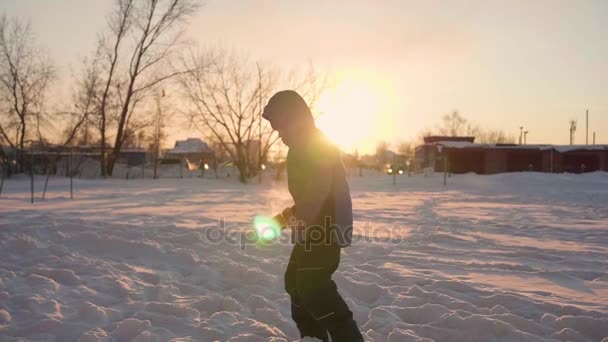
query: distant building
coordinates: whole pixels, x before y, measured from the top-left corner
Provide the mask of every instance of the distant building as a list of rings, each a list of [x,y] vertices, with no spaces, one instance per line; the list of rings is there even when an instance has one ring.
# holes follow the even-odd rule
[[[0,158],[9,158],[9,156],[11,156],[15,155],[16,151],[13,147],[6,145],[0,145]]]
[[[601,170],[608,171],[608,145],[527,145],[505,144],[476,144],[473,137],[433,137],[421,145],[417,147],[414,161],[415,169],[419,170],[429,167],[437,171],[443,171],[446,164],[451,173],[465,173],[472,172],[480,174],[490,174],[522,171],[583,173]]]
[[[165,159],[176,159],[185,160],[188,164],[189,168],[197,168],[203,163],[211,163],[214,158],[214,153],[205,142],[198,138],[187,138],[189,139],[176,141],[174,148],[168,150],[165,155]]]
[[[149,153],[145,149],[141,148],[122,148],[120,152],[120,157],[118,161],[119,163],[128,165],[129,166],[138,166],[146,163],[148,159]]]

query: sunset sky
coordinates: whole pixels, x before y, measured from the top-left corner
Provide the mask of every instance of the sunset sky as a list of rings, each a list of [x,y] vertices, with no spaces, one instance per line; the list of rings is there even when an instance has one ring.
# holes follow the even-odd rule
[[[434,127],[442,115],[455,109],[468,118],[484,127],[504,130],[517,138],[520,125],[529,131],[528,143],[568,144],[569,138],[569,119],[579,119],[576,143],[585,143],[585,109],[590,109],[590,132],[597,131],[598,143],[608,143],[608,1],[547,0],[473,1],[322,1],[208,0],[188,27],[188,38],[202,45],[219,45],[246,53],[250,56],[285,68],[312,62],[318,70],[328,75],[333,85],[322,95],[318,106],[320,126],[345,149],[357,148],[363,152],[371,152],[379,140],[395,142],[415,139],[421,130]],[[1,0],[0,9],[10,16],[20,16],[30,19],[39,42],[50,54],[62,77],[68,79],[82,58],[93,50],[97,34],[105,29],[105,15],[111,7],[111,1],[73,0]],[[192,132],[174,132],[174,138],[186,138]]]

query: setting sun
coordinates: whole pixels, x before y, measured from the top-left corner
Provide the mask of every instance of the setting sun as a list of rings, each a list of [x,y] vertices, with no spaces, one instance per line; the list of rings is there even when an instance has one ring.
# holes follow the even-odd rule
[[[356,150],[371,151],[378,140],[382,140],[381,134],[390,131],[391,104],[394,99],[394,91],[387,79],[376,74],[351,72],[335,76],[335,85],[322,94],[317,105],[316,112],[318,113],[317,124],[328,136],[346,152],[351,152]]]

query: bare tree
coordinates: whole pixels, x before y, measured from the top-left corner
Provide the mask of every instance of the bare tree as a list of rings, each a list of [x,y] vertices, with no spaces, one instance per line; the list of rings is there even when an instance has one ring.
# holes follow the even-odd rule
[[[450,114],[445,114],[442,118],[442,123],[439,127],[439,133],[445,136],[457,136],[461,134],[463,128],[466,124],[467,120],[458,113],[458,111],[454,111]]]
[[[90,61],[85,58],[83,62],[82,74],[76,80],[76,84],[73,93],[73,109],[62,111],[56,114],[64,119],[62,121],[67,123],[62,135],[60,144],[64,146],[78,144],[89,144],[93,139],[94,132],[99,128],[99,124],[98,120],[99,114],[99,100],[98,96],[101,88],[100,65],[98,55],[96,55],[94,59]]]
[[[420,131],[416,137],[415,142],[416,145],[423,145],[425,142],[425,138],[427,138],[433,135],[435,135],[434,134],[433,130],[429,128],[426,128],[421,131]]]
[[[238,169],[240,181],[245,182],[260,171],[261,163],[267,159],[270,150],[278,140],[271,127],[261,116],[263,108],[271,95],[277,90],[280,74],[278,70],[266,66],[261,63],[249,63],[246,58],[233,55],[223,51],[208,51],[199,55],[193,54],[184,61],[185,67],[189,72],[179,77],[181,86],[189,103],[188,118],[192,125],[198,129],[211,141],[215,141],[228,155]],[[315,77],[309,74],[294,86],[309,86],[308,99],[317,97],[319,87],[314,86]]]
[[[379,142],[376,148],[376,160],[381,167],[385,167],[384,166],[388,161],[388,157],[387,155],[389,150],[389,146],[387,142],[383,141]]]
[[[412,159],[414,156],[414,143],[412,142],[400,142],[397,148],[398,153],[406,160]]]
[[[45,114],[43,110],[44,100],[48,85],[54,75],[54,71],[48,57],[36,45],[35,39],[29,23],[25,23],[17,18],[9,18],[5,14],[0,19],[0,104],[1,108],[0,125],[0,137],[13,148],[23,150],[25,141],[36,138],[42,140],[40,125],[45,119]],[[22,158],[18,157],[19,167],[21,168],[23,162]]]
[[[116,7],[108,19],[111,40],[105,37],[100,39],[97,53],[103,55],[106,63],[105,67],[104,84],[101,93],[99,108],[99,127],[101,138],[101,153],[100,157],[101,165],[101,172],[102,176],[106,177],[106,162],[107,126],[109,106],[113,82],[118,68],[118,64],[120,47],[132,23],[131,18],[133,10],[133,0],[118,0],[114,3]]]
[[[216,139],[211,136],[208,145],[210,149],[213,153],[212,165],[210,166],[213,168],[214,172],[216,178],[219,178],[218,170],[221,165],[228,161],[230,161],[230,157],[228,153],[224,148],[224,146]]]
[[[122,139],[121,146],[130,147],[141,147],[146,133],[146,129],[152,128],[155,120],[147,115],[141,115],[142,114],[150,113],[153,111],[148,111],[138,110],[140,115],[134,115],[136,114],[135,108],[137,103],[143,102],[144,98],[137,98],[128,113],[124,125],[124,129],[122,135]],[[114,117],[114,121],[118,123],[118,117]]]
[[[239,170],[240,180],[245,182],[258,171],[257,166],[260,152],[264,150],[261,141],[266,136],[266,147],[271,143],[271,130],[261,120],[262,103],[270,96],[276,79],[272,73],[264,69],[260,64],[256,65],[257,70],[248,69],[246,63],[222,51],[218,53],[208,53],[197,56],[192,55],[190,59],[185,61],[190,72],[179,79],[191,107],[189,113],[191,123],[204,134],[210,135],[209,139],[216,141],[229,156]],[[273,140],[277,139],[276,135]]]
[[[171,60],[182,42],[182,31],[183,25],[199,7],[199,0],[115,0],[115,9],[108,19],[109,30],[106,36],[100,40],[100,50],[105,58],[104,86],[102,88],[100,99],[100,128],[102,147],[102,173],[111,175],[115,164],[119,157],[121,148],[129,136],[146,127],[150,122],[135,119],[136,108],[143,103],[153,88],[182,73],[171,66]],[[105,152],[110,120],[115,120],[116,130],[113,147],[106,160]]]
[[[452,113],[442,116],[442,121],[438,128],[439,134],[446,136],[476,136],[479,132],[479,128],[464,117],[457,111],[453,111]]]
[[[506,143],[514,143],[515,141],[514,137],[513,137],[502,130],[485,129],[470,121],[459,113],[458,111],[453,111],[452,113],[442,116],[441,124],[438,124],[437,131],[440,135],[453,137],[461,136],[476,137],[476,142],[483,143],[495,144]],[[430,130],[427,130],[420,135],[421,138],[432,135],[434,131]]]
[[[490,130],[492,129],[485,130],[481,129],[475,140],[480,143],[493,144],[511,144],[515,143],[515,138],[502,130]]]
[[[320,74],[316,71],[313,63],[309,62],[307,69],[297,68],[293,68],[289,71],[286,82],[290,88],[298,91],[301,96],[305,99],[313,114],[316,118],[315,110],[319,97],[328,86],[328,74]]]

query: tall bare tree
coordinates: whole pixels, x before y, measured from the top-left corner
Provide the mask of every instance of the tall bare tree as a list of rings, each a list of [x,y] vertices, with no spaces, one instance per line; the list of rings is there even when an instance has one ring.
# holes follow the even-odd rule
[[[452,113],[442,116],[441,123],[437,126],[437,131],[440,135],[447,136],[471,136],[476,138],[476,142],[483,143],[489,143],[493,144],[502,143],[514,143],[515,139],[513,137],[502,130],[496,129],[488,129],[482,128],[478,125],[472,122],[457,111],[453,111]],[[430,131],[424,134],[427,135],[431,135]]]
[[[99,127],[101,138],[101,153],[100,157],[101,165],[101,175],[106,177],[106,154],[108,113],[111,100],[111,92],[116,72],[117,74],[120,48],[131,26],[132,22],[131,18],[133,10],[134,0],[117,0],[115,3],[115,9],[110,15],[108,19],[109,30],[108,37],[102,37],[99,42],[97,53],[104,55],[106,64],[106,72],[104,76],[104,84],[101,93],[99,108]]]
[[[37,47],[34,35],[31,29],[31,25],[17,18],[9,18],[5,14],[0,19],[0,135],[7,144],[14,148],[23,149],[26,140],[37,138],[41,141],[40,124],[45,119],[44,100],[48,85],[54,75],[54,69],[45,53]],[[23,159],[18,157],[19,166],[22,166]]]
[[[452,113],[443,115],[441,123],[438,128],[438,132],[442,135],[447,136],[474,136],[478,133],[479,129],[466,118],[461,115],[458,111],[453,111]]]
[[[180,83],[189,104],[188,117],[193,126],[200,130],[210,141],[215,141],[228,155],[239,171],[240,182],[247,182],[249,178],[260,172],[261,163],[267,159],[269,152],[279,139],[267,122],[261,118],[262,111],[269,98],[277,89],[280,82],[280,74],[278,70],[266,66],[261,63],[251,63],[245,58],[230,54],[225,51],[208,51],[200,54],[193,54],[184,61],[185,67],[189,72],[179,77]],[[303,93],[309,103],[314,103],[322,87],[316,83],[317,78],[308,71],[304,77],[299,78],[292,73],[286,79],[294,89],[307,89]]]
[[[111,175],[115,164],[119,157],[121,148],[129,135],[146,126],[146,121],[136,121],[136,108],[145,101],[154,87],[180,74],[171,64],[171,60],[182,43],[182,33],[183,25],[200,6],[200,0],[115,0],[114,9],[108,19],[109,30],[100,41],[100,47],[105,59],[104,85],[101,92],[99,109],[100,115],[100,128],[102,147],[102,173]],[[106,143],[110,119],[115,125],[115,134],[113,147],[106,159]]]
[[[377,163],[383,167],[388,161],[388,157],[387,155],[389,150],[389,146],[387,142],[385,141],[381,141],[377,144],[376,149],[376,159]]]
[[[99,127],[99,94],[101,87],[100,66],[99,55],[95,55],[93,60],[83,59],[82,73],[76,78],[75,85],[73,92],[72,108],[57,113],[62,119],[61,121],[66,124],[60,142],[63,146],[78,144],[87,144],[91,143],[92,137]]]
[[[276,77],[273,73],[265,69],[259,63],[254,70],[244,61],[222,51],[218,53],[208,51],[199,55],[192,55],[184,62],[190,71],[179,79],[190,106],[189,114],[190,122],[211,140],[215,141],[229,156],[239,171],[240,181],[245,182],[257,172],[257,158],[264,147],[260,141],[266,136],[266,147],[278,138],[271,135],[271,131],[261,120],[261,107],[275,88]]]
[[[499,129],[494,130],[490,129],[481,129],[476,139],[476,142],[490,144],[515,144],[515,137]]]

